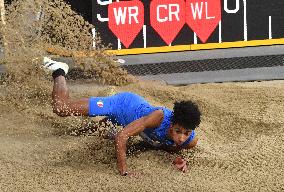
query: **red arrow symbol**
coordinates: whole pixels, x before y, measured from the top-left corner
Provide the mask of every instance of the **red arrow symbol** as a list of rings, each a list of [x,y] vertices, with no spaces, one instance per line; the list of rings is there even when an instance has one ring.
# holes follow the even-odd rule
[[[150,9],[150,21],[151,25],[168,45],[172,43],[172,42],[184,25],[185,23],[185,4],[184,0],[154,0],[151,2]]]
[[[186,0],[186,22],[190,27],[197,35],[204,44],[208,39],[210,35],[211,35],[221,19],[221,4],[220,0]]]
[[[108,16],[109,20],[108,24],[110,29],[120,40],[125,46],[127,49],[141,30],[143,26],[144,22],[144,8],[143,4],[139,1],[138,0],[134,0],[132,1],[125,1],[115,2],[109,5],[108,8]]]

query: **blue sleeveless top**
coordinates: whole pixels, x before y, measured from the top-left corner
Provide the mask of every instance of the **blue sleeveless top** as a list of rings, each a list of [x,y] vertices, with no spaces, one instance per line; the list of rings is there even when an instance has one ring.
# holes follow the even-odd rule
[[[146,129],[139,135],[145,140],[153,144],[157,142],[157,146],[166,145],[174,145],[174,141],[173,141],[167,137],[167,133],[170,127],[171,122],[173,117],[173,113],[170,109],[163,107],[155,107],[151,105],[142,97],[133,93],[129,92],[124,92],[114,95],[115,96],[110,96],[111,98],[110,104],[112,111],[109,115],[110,120],[119,124],[125,126],[134,121],[140,118],[148,115],[156,110],[163,110],[164,116],[163,120],[160,126],[156,128]],[[181,146],[184,147],[194,138],[195,134],[194,130],[192,130],[192,134],[190,136]]]
[[[139,108],[141,117],[151,113],[156,110],[163,110],[164,116],[164,117],[160,126],[156,128],[152,129],[145,129],[143,132],[145,135],[153,141],[159,142],[160,145],[173,145],[174,143],[171,139],[167,138],[167,133],[170,127],[173,115],[173,112],[167,108],[163,107],[155,107],[148,105],[150,106],[144,106],[144,105]]]
[[[127,92],[123,92],[125,93],[120,93],[115,95],[116,99],[115,98],[116,102],[113,102],[115,111],[112,115],[109,116],[111,120],[123,126],[125,126],[134,121],[140,118],[148,115],[156,110],[163,110],[164,114],[163,120],[160,126],[156,128],[152,129],[146,129],[143,131],[151,140],[159,142],[161,144],[169,145],[173,145],[174,143],[173,141],[167,138],[167,133],[170,126],[173,115],[173,112],[167,108],[163,107],[155,107],[151,105],[142,97],[133,93]]]

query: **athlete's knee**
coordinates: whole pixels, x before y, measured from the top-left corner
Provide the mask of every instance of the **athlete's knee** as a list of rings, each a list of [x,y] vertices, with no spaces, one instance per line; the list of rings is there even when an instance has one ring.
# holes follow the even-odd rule
[[[55,101],[53,104],[53,112],[59,116],[62,117],[70,116],[71,112],[70,108],[68,104],[68,102],[59,101]]]

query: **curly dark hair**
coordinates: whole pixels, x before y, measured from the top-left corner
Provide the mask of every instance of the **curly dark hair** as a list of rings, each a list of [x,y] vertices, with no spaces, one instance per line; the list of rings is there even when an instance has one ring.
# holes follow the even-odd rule
[[[181,101],[179,102],[175,102],[174,105],[174,113],[172,121],[173,124],[179,124],[179,125],[184,127],[184,128],[193,130],[197,127],[198,127],[201,121],[201,113],[199,110],[198,105],[191,101]]]

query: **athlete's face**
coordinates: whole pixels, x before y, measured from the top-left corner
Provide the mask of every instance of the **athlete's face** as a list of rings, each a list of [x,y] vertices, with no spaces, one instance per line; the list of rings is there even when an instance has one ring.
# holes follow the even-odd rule
[[[182,145],[187,139],[190,135],[192,130],[188,130],[178,124],[173,124],[175,125],[171,125],[169,132],[169,135],[172,140],[173,140],[176,145]]]

